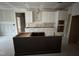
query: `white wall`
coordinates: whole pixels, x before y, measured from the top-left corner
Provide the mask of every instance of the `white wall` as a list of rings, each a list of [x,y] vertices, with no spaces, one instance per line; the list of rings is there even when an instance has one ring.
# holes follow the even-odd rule
[[[16,22],[14,16],[14,11],[12,10],[0,10],[0,18],[1,16],[0,21],[0,35],[16,35]],[[14,24],[14,25],[13,26],[13,24]]]
[[[79,2],[77,2],[73,4],[69,7],[68,8],[68,14],[72,14],[72,16],[77,15],[79,15]]]
[[[69,7],[68,8],[68,14],[71,14],[71,16],[69,20],[70,21],[69,24],[68,36],[69,38],[70,29],[72,20],[72,16],[79,15],[79,2],[75,3],[71,6]]]
[[[1,55],[4,56],[13,56],[14,54],[14,50],[13,41],[13,37],[17,34],[16,29],[16,25],[15,16],[14,10],[8,10],[0,9],[0,57]],[[13,25],[14,23],[15,25]]]
[[[68,18],[66,21],[67,22],[66,27],[67,28],[66,35],[66,40],[65,40],[68,45],[70,31],[71,24],[72,20],[72,16],[79,15],[79,3],[74,3],[72,6],[68,7],[68,16],[71,15],[69,20]],[[68,31],[68,32],[67,33],[67,31]]]
[[[79,2],[74,4],[72,6],[72,15],[79,15]]]
[[[1,23],[0,30],[0,35],[8,35],[12,33],[14,30],[15,32],[13,33],[16,33],[16,24],[15,12],[19,12],[17,13],[24,12],[25,14],[26,19],[28,22],[30,19],[28,20],[27,19],[26,15],[27,17],[27,13],[28,11],[24,9],[9,9],[11,10],[7,9],[0,9],[0,25]],[[41,21],[39,22],[44,22],[45,23],[46,22],[51,23],[55,23],[55,27],[57,28],[58,20],[58,12],[54,11],[55,12],[48,12],[44,11],[43,15],[41,12],[42,16],[43,17],[40,16]],[[33,21],[33,20],[31,16],[31,21],[32,23]],[[32,16],[33,16],[32,13],[30,13],[31,15]],[[14,23],[15,25],[13,25]],[[28,18],[29,18],[29,17],[28,16]],[[3,31],[3,29],[4,29],[4,30]]]
[[[13,40],[13,36],[0,36],[0,56],[14,56],[14,52],[15,54],[14,49]]]

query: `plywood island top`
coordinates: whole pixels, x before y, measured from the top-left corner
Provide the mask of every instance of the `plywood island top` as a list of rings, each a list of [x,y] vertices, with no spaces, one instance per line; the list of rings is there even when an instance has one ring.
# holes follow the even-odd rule
[[[22,32],[17,35],[15,36],[18,37],[31,37],[32,32]],[[56,32],[54,36],[63,36],[61,35],[60,35],[57,33]],[[49,35],[52,36],[54,35]],[[46,36],[46,35],[45,34],[45,36]]]
[[[24,32],[20,33],[19,32],[18,37],[30,37],[31,33],[30,32],[28,33],[25,32],[23,33]]]

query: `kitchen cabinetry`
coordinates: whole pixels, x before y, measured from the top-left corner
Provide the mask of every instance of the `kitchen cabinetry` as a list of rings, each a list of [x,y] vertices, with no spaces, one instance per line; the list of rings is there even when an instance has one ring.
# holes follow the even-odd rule
[[[67,11],[58,11],[58,20],[65,20],[67,16]]]
[[[42,12],[42,22],[51,23],[55,23],[56,21],[56,12]]]
[[[62,40],[61,42],[62,38],[61,36],[32,36],[28,37],[24,36],[26,37],[20,37],[18,34],[17,36],[13,38],[14,45],[15,51],[15,55],[26,55],[33,54],[46,53],[52,53],[50,52],[54,53],[57,52],[61,52],[61,44]],[[20,35],[21,35],[21,34],[20,33]]]
[[[57,31],[59,32],[63,32],[64,31],[65,21],[67,17],[67,11],[59,11],[58,16],[58,27]]]
[[[63,32],[64,30],[64,20],[59,20],[58,23],[58,32]]]
[[[25,19],[26,25],[28,23],[32,23],[33,21],[33,15],[32,11],[26,11],[25,15]]]

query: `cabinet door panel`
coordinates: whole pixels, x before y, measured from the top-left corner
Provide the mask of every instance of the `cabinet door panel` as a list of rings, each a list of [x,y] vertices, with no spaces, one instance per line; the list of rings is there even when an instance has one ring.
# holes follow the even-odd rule
[[[32,11],[27,11],[25,14],[26,21],[25,19],[27,25],[27,23],[32,23],[33,19]]]
[[[56,21],[56,17],[57,19],[56,15],[57,17],[56,12],[42,12],[42,22],[51,23],[55,23]]]

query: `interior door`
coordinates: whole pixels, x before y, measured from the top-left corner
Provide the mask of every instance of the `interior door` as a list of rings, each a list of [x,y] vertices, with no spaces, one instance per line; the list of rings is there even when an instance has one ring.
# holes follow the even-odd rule
[[[72,20],[71,25],[69,38],[69,43],[77,43],[78,41],[79,36],[78,38],[79,34],[79,15],[77,16],[72,16]]]

